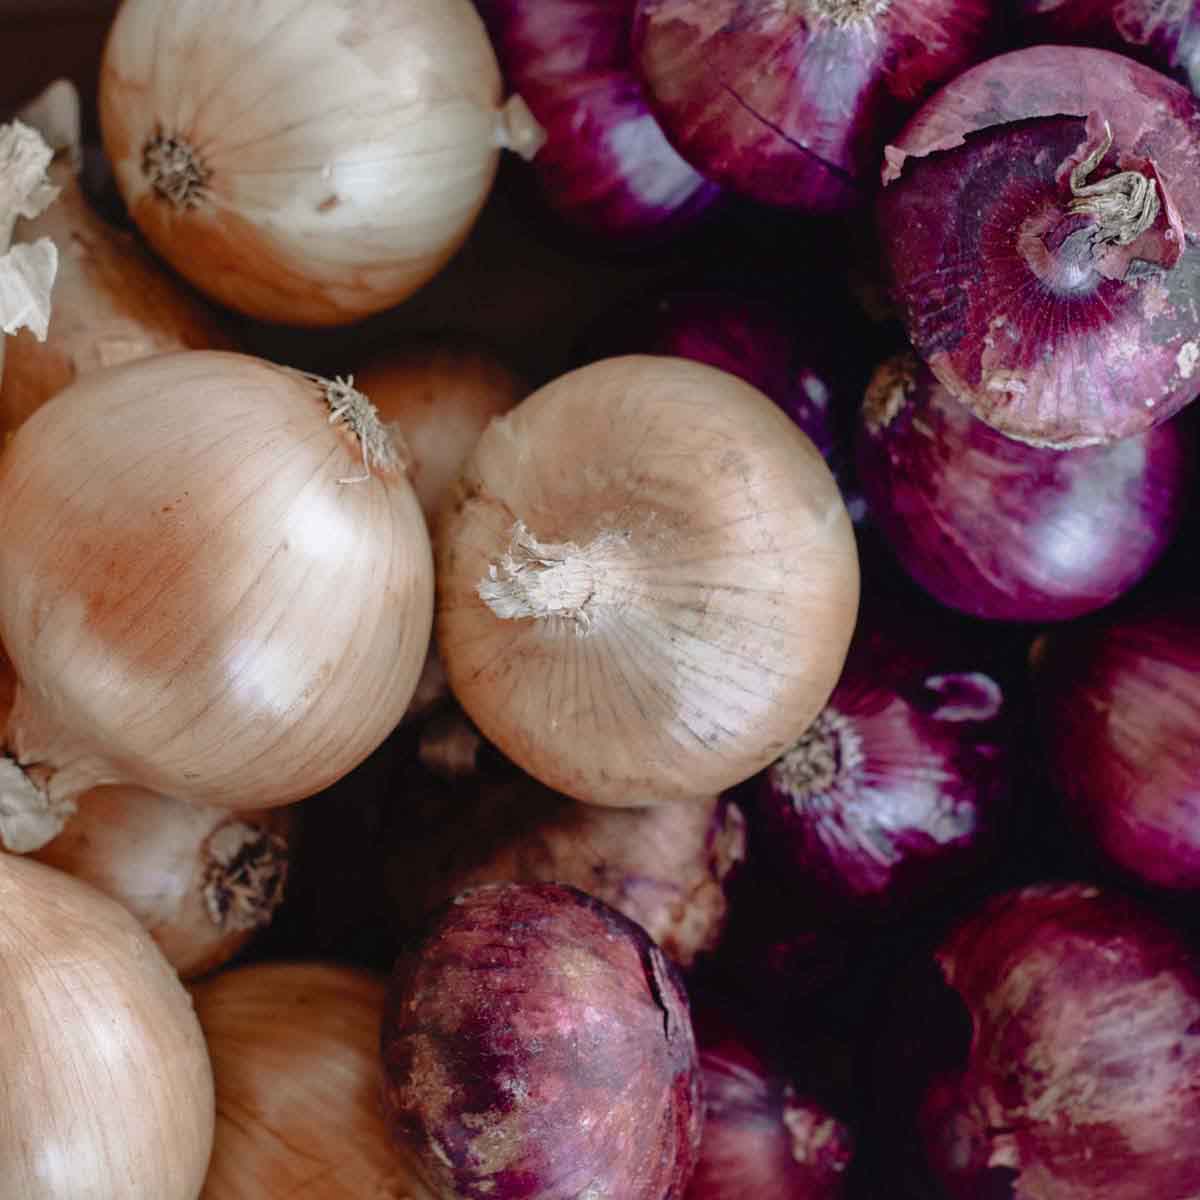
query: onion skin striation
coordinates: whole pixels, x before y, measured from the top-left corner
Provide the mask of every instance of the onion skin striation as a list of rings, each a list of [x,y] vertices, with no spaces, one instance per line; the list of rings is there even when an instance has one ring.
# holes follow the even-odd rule
[[[111,1200],[118,1196],[194,1200],[200,1193],[212,1148],[214,1116],[212,1072],[202,1034],[185,989],[133,916],[89,886],[35,862],[0,853],[0,1009],[5,1015],[5,1035],[0,1044],[0,1194],[17,1200]]]
[[[1069,620],[1107,605],[1138,583],[1160,558],[1180,528],[1194,485],[1196,449],[1195,423],[1185,416],[1112,444],[1060,451],[1021,444],[978,420],[910,353],[885,361],[874,375],[861,410],[857,443],[858,477],[874,522],[909,575],[940,603],[983,619],[1034,622]]]
[[[1081,885],[1043,885],[999,896],[948,936],[936,955],[943,978],[971,1020],[972,1032],[960,1062],[927,1081],[917,1118],[925,1151],[948,1196],[963,1200],[995,1195],[1020,1200],[1188,1200],[1200,1190],[1200,1151],[1190,1134],[1200,1117],[1200,978],[1195,957],[1180,938],[1122,897]],[[944,1028],[928,1024],[928,1009],[911,1035],[919,1042],[944,1035]]]
[[[1041,644],[1034,673],[1045,751],[1056,786],[1066,800],[1078,826],[1109,862],[1145,883],[1168,889],[1200,889],[1200,627],[1191,602],[1174,598],[1100,621],[1056,631]]]
[[[821,214],[849,210],[863,203],[872,190],[883,141],[930,91],[985,55],[994,36],[995,6],[985,0],[795,0],[786,3],[752,0],[638,0],[634,29],[635,59],[664,130],[683,156],[707,177],[756,201]]]
[[[584,801],[619,806],[715,793],[743,780],[771,761],[820,710],[840,671],[857,610],[858,569],[851,525],[832,476],[811,442],[762,394],[721,371],[676,359],[633,356],[602,361],[559,378],[490,426],[479,443],[438,530],[438,641],[453,692],[482,733],[516,763],[547,785]]]
[[[80,795],[101,783],[126,783],[187,801],[234,809],[275,807],[321,790],[366,757],[398,724],[413,692],[429,644],[433,564],[420,508],[368,403],[352,390],[237,354],[194,351],[142,360],[86,376],[44,405],[22,426],[0,460],[0,634],[19,680],[6,734],[8,775],[23,766],[29,802],[44,815],[48,841]]]
[[[1008,436],[1036,445],[1067,449],[1131,437],[1171,417],[1200,391],[1200,314],[1192,303],[1200,282],[1200,103],[1181,85],[1131,60],[1098,49],[1040,45],[1000,56],[967,71],[934,96],[888,148],[878,212],[886,264],[912,343],[940,381],[976,415]]]
[[[685,994],[672,968],[643,930],[601,902],[567,886],[502,884],[469,889],[439,913],[421,940],[398,960],[389,984],[382,1033],[385,1113],[401,1150],[413,1155],[436,1200],[544,1200],[592,1195],[648,1200],[681,1195],[695,1165],[702,1117],[697,1055]]]

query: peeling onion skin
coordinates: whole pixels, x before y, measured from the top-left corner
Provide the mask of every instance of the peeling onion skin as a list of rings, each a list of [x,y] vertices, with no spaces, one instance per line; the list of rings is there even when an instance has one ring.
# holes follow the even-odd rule
[[[857,450],[858,477],[875,524],[908,574],[940,603],[982,619],[1033,622],[1070,620],[1110,604],[1144,578],[1170,545],[1181,526],[1194,487],[1196,443],[1194,422],[1186,415],[1112,444],[1060,451],[1021,444],[978,420],[910,353],[884,362],[875,374],[860,413]]]
[[[417,681],[429,642],[433,585],[429,540],[416,498],[399,469],[378,463],[364,480],[361,442],[342,424],[333,424],[327,391],[310,377],[245,356],[210,350],[158,356],[91,374],[54,397],[20,428],[0,459],[0,634],[19,681],[5,739],[12,757],[43,775],[51,801],[66,805],[94,786],[119,782],[213,807],[262,809],[292,802],[333,783],[375,749],[400,721]]]
[[[1013,800],[1015,765],[1005,691],[978,647],[925,629],[916,622],[890,623],[869,612],[860,621],[843,674],[824,711],[794,747],[767,770],[750,811],[755,847],[776,866],[775,877],[814,902],[814,911],[892,917],[963,880],[995,852]]]
[[[200,1193],[213,1144],[213,1082],[206,1046],[188,996],[172,970],[133,916],[91,887],[40,864],[0,852],[0,1011],[4,1012],[5,1033],[0,1046],[0,1195],[25,1200],[110,1200],[117,1196],[194,1200]]]
[[[238,0],[124,0],[110,33],[100,76],[100,115],[104,144],[131,216],[156,250],[196,286],[230,308],[259,319],[308,326],[345,324],[399,303],[436,273],[464,241],[491,188],[503,137],[500,72],[481,20],[469,0],[320,0],[273,0],[249,8]],[[160,193],[146,164],[156,151],[168,156],[181,141],[194,152],[196,184],[170,185],[180,204]]]
[[[399,958],[389,983],[382,1032],[385,1113],[395,1141],[420,1162],[423,1177],[437,1200],[566,1200],[590,1194],[633,1200],[658,1200],[681,1195],[696,1163],[702,1117],[697,1053],[685,994],[676,974],[642,929],[593,897],[566,886],[499,884],[467,890],[439,913],[421,940]]]
[[[770,763],[817,714],[837,679],[857,614],[858,567],[851,523],[828,468],[808,438],[765,396],[722,371],[677,359],[634,356],[605,360],[559,378],[488,428],[463,474],[456,502],[443,516],[436,539],[439,587],[437,637],[451,687],[471,719],[515,763],[553,789],[589,802],[619,806],[717,793]],[[556,560],[525,571],[521,563],[542,555]]]
[[[1200,628],[1192,603],[1161,601],[1139,611],[1055,632],[1042,642],[1034,674],[1041,714],[1039,725],[1052,775],[1081,829],[1109,863],[1154,887],[1186,891],[1200,890]]]
[[[878,211],[886,266],[912,342],[939,380],[979,418],[1011,437],[1036,445],[1067,449],[1131,437],[1171,417],[1200,392],[1200,314],[1193,303],[1200,281],[1200,104],[1186,88],[1134,61],[1096,49],[1041,46],[1002,55],[964,73],[927,102],[888,150]],[[1112,131],[1112,146],[1091,172],[1082,172],[1087,187],[1127,172],[1146,181],[1159,207],[1151,225],[1128,244],[1113,243],[1096,213],[1068,211],[1077,198],[1070,177],[1105,141],[1105,121]]]
[[[1000,896],[950,934],[936,954],[943,977],[969,1013],[974,1029],[965,1062],[930,1082],[918,1118],[927,1155],[949,1196],[962,1200],[993,1194],[1026,1200],[1189,1200],[1200,1191],[1200,1149],[1193,1134],[1200,1119],[1200,978],[1195,957],[1179,937],[1124,898],[1082,885],[1041,885]]]
[[[883,142],[926,94],[987,54],[995,36],[996,6],[986,0],[894,0],[890,5],[823,0],[782,3],[758,0],[639,0],[634,25],[634,55],[662,126],[682,155],[707,177],[753,200],[816,214],[843,212],[860,206],[874,189],[874,176]],[[822,10],[854,11],[865,10],[861,18],[821,16]]]
[[[667,140],[651,111],[634,67],[629,42],[634,0],[483,0],[480,6],[488,23],[507,82],[527,102],[548,138],[531,162],[542,193],[551,208],[568,223],[586,234],[625,246],[661,240],[693,227],[713,206],[721,191],[685,162]]]

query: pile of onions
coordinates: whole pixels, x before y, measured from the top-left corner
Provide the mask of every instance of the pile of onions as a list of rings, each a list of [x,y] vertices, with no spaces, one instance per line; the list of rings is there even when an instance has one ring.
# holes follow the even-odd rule
[[[996,6],[987,0],[796,0],[788,3],[736,0],[638,0],[634,29],[635,60],[666,133],[685,158],[709,178],[757,201],[818,213],[845,210],[861,203],[873,189],[883,142],[929,92],[987,54],[995,34]]]
[[[157,1200],[195,1200],[201,1190],[212,1147],[214,1116],[212,1075],[204,1040],[186,992],[147,934],[123,908],[86,885],[36,863],[0,853],[0,1012],[4,1013],[5,1033],[0,1042],[0,1195],[27,1200],[111,1200],[115,1197],[153,1197]]]
[[[999,433],[970,414],[914,355],[905,353],[882,364],[871,381],[860,415],[857,464],[859,481],[876,525],[909,575],[941,603],[978,617],[1011,621],[1067,620],[1104,606],[1135,585],[1159,559],[1180,527],[1192,489],[1196,443],[1193,421],[1180,418],[1112,444],[1062,451],[1026,445]]]
[[[297,963],[247,966],[220,975],[194,989],[195,1008],[209,1046],[216,1090],[216,1131],[211,1168],[203,1190],[204,1200],[284,1200],[309,1195],[326,1200],[364,1200],[368,1197],[428,1200],[427,1194],[402,1164],[388,1137],[380,1105],[379,1025],[384,999],[384,982],[364,972],[331,965]]]
[[[288,868],[292,813],[289,808],[237,813],[203,807],[127,787],[109,787],[87,793],[61,833],[32,857],[88,883],[117,901],[138,918],[184,981],[204,975],[232,959],[271,919],[283,898]]]
[[[943,622],[924,624],[910,612],[903,624],[868,610],[860,621],[842,676],[826,707],[800,739],[767,770],[749,812],[756,847],[791,891],[813,902],[813,910],[891,915],[944,889],[979,866],[995,848],[1011,804],[1015,770],[1005,692],[980,645],[948,635]]]
[[[49,170],[49,181],[59,189],[58,200],[38,217],[17,224],[17,236],[28,243],[47,237],[58,247],[58,270],[53,289],[53,316],[46,336],[40,339],[28,330],[11,340],[0,392],[0,430],[15,430],[33,411],[81,374],[158,353],[184,349],[229,348],[229,339],[204,305],[170,280],[129,234],[117,230],[95,213],[81,188],[76,168],[79,145],[77,128]],[[78,108],[78,98],[70,84],[61,84],[45,98]]]
[[[108,39],[99,86],[103,139],[129,212],[151,243],[182,275],[222,303],[255,317],[299,326],[345,323],[396,304],[436,273],[464,240],[490,190],[502,145],[532,150],[540,135],[519,99],[502,108],[500,71],[482,22],[469,0],[269,0],[249,8],[238,0],[198,4],[181,0],[124,0]]]
[[[473,793],[465,784],[436,799],[436,816],[422,828],[405,824],[406,838],[391,846],[385,874],[397,924],[403,927],[419,926],[433,909],[466,888],[492,882],[565,882],[601,899],[643,927],[673,961],[687,969],[701,953],[715,949],[728,911],[724,881],[745,856],[745,828],[741,811],[731,800],[686,800],[634,809],[614,809],[583,805],[544,788],[523,775],[511,779],[481,780]],[[415,796],[405,796],[405,809],[412,807]]]
[[[342,382],[328,383],[248,357],[213,350],[157,356],[88,375],[61,392],[22,425],[0,460],[0,635],[19,679],[5,734],[2,801],[43,824],[42,845],[58,832],[75,799],[99,784],[125,783],[184,800],[232,809],[276,807],[325,788],[369,754],[398,723],[412,695],[427,649],[432,615],[432,563],[424,519],[389,439],[366,398]]]
[[[979,1200],[983,1196],[1052,1198],[1056,1200],[1136,1200],[1149,1195],[1180,1200],[1200,1192],[1200,1149],[1192,1135],[1200,1118],[1200,973],[1196,957],[1177,935],[1122,897],[1082,885],[1043,885],[999,896],[946,937],[935,955],[945,984],[942,1002],[957,1005],[958,1018],[948,1023],[928,1003],[913,1011],[902,1053],[917,1073],[892,1084],[921,1082],[916,1121],[926,1156],[946,1195],[959,1200]],[[961,1038],[950,1036],[955,1023],[964,1025]]]
[[[618,807],[715,793],[750,776],[779,754],[823,706],[841,668],[857,610],[858,570],[852,528],[832,475],[810,440],[764,395],[724,372],[679,359],[633,356],[606,360],[564,375],[491,424],[477,446],[438,529],[438,641],[452,688],[470,717],[502,752],[548,786],[580,799]]]
[[[382,1033],[385,1113],[395,1141],[416,1161],[436,1200],[491,1196],[619,1197],[623,1200],[653,1200],[682,1195],[695,1164],[702,1119],[697,1053],[685,993],[672,967],[641,928],[596,899],[562,885],[495,884],[469,890],[443,909],[424,934],[398,961],[388,986]]]
[[[1121,53],[1168,73],[1189,85],[1194,93],[1200,94],[1200,7],[1192,0],[1014,0],[1012,7],[1021,33],[1029,43],[1075,44],[1093,46]]]
[[[651,112],[634,69],[630,36],[635,0],[483,0],[482,5],[508,85],[520,94],[545,132],[545,141],[532,160],[540,188],[550,206],[569,223],[590,234],[624,242],[639,241],[680,231],[708,211],[720,193],[673,150]]]
[[[1035,673],[1045,750],[1056,786],[1066,799],[1077,824],[1110,862],[1151,885],[1176,889],[1200,889],[1200,625],[1193,600],[1160,601],[1105,621],[1058,630],[1039,644]]]
[[[888,151],[879,215],[885,258],[912,342],[940,381],[976,415],[1006,434],[1035,445],[1070,448],[1133,436],[1172,416],[1200,391],[1200,312],[1193,303],[1200,281],[1200,105],[1186,88],[1140,64],[1102,50],[1040,45],[1000,56],[963,73],[923,107]]]

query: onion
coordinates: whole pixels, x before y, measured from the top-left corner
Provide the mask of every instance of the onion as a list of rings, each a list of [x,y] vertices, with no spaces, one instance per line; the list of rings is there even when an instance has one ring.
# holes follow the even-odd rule
[[[1036,674],[1041,711],[1040,724],[1051,773],[1079,825],[1108,860],[1147,883],[1173,889],[1200,889],[1200,629],[1191,600],[1168,600],[1098,623],[1064,629],[1041,643]]]
[[[724,884],[730,873],[745,857],[745,821],[736,803],[714,799],[683,801],[636,809],[610,809],[581,805],[522,776],[494,781],[484,777],[473,792],[464,784],[437,802],[435,818],[419,830],[407,825],[388,858],[387,881],[399,925],[418,926],[434,908],[470,887],[493,882],[568,883],[600,899],[642,926],[676,964],[689,968],[699,954],[715,949],[728,910]]]
[[[184,800],[232,809],[276,807],[322,789],[363,759],[396,726],[413,692],[430,637],[432,598],[430,550],[421,511],[369,402],[342,382],[330,384],[244,356],[211,350],[157,356],[88,375],[57,395],[22,426],[0,460],[0,634],[20,681],[7,728],[1,795],[42,826],[43,839],[26,842],[27,851],[54,837],[77,796],[100,784],[125,783]]]
[[[845,1194],[846,1174],[852,1154],[850,1130],[819,1101],[800,1093],[795,1085],[776,1073],[741,1031],[723,1022],[719,1034],[702,1013],[696,1020],[705,1113],[699,1160],[684,1200],[740,1200],[751,1195],[756,1200],[837,1200]]]
[[[922,1145],[947,1194],[961,1200],[995,1196],[1036,1200],[1185,1200],[1200,1190],[1200,1151],[1192,1134],[1200,1117],[1200,979],[1195,958],[1179,937],[1121,897],[1081,885],[1035,886],[999,897],[949,935],[936,954],[941,973],[972,1027],[955,1060],[941,1059],[942,1069],[926,1080],[918,1114]],[[939,1060],[924,1044],[946,1039],[947,1024],[926,1004],[908,1031],[914,1061],[931,1065]]]
[[[1017,0],[1012,7],[1022,33],[1031,42],[1090,45],[1125,54],[1188,83],[1194,93],[1200,93],[1200,6],[1191,0]]]
[[[39,861],[80,878],[119,902],[139,919],[183,980],[204,975],[232,959],[271,918],[282,900],[288,865],[288,838],[293,818],[290,809],[232,814],[225,810],[203,808],[133,788],[113,787],[87,792],[61,834],[34,855]]]
[[[47,237],[60,249],[53,297],[53,316],[44,339],[27,330],[11,340],[0,396],[0,428],[13,431],[38,407],[80,374],[155,354],[181,349],[228,348],[231,341],[204,307],[170,280],[130,236],[115,229],[97,215],[83,194],[72,157],[80,152],[77,128],[64,154],[49,169],[49,179],[59,190],[58,201],[33,220],[18,223],[17,236],[29,243]],[[78,108],[78,97],[70,84],[54,98]]]
[[[398,303],[436,273],[464,240],[491,187],[501,145],[531,149],[538,134],[519,100],[500,108],[500,72],[482,23],[469,0],[270,0],[249,9],[240,1],[124,0],[108,40],[99,84],[103,141],[131,215],[156,249],[196,286],[234,309],[262,319],[307,325],[343,324]]]
[[[1014,779],[1005,691],[981,645],[949,636],[943,623],[925,625],[908,613],[902,625],[871,611],[860,621],[843,674],[826,707],[804,735],[768,769],[749,813],[756,843],[792,891],[815,901],[812,910],[891,914],[929,896],[976,869],[994,847],[1011,805]]]
[[[677,155],[650,111],[639,79],[635,76],[629,40],[635,0],[483,0],[482,4],[507,81],[521,95],[546,133],[546,141],[532,161],[540,189],[551,208],[569,223],[591,235],[624,242],[645,240],[681,231],[709,210],[720,192]]]
[[[1023,445],[977,420],[909,353],[886,361],[875,374],[862,409],[858,441],[858,475],[874,521],[911,577],[940,602],[978,617],[1012,621],[1046,621],[1071,619],[1110,603],[1144,577],[1177,534],[1191,495],[1196,449],[1193,423],[1176,420],[1116,443],[1064,452]]]
[[[885,139],[927,93],[985,55],[994,36],[995,5],[983,0],[761,0],[638,0],[634,29],[635,58],[665,132],[686,159],[709,178],[757,201],[818,213],[846,210],[861,203],[873,186],[873,174]]]
[[[1068,448],[1131,437],[1172,416],[1200,391],[1200,312],[1193,303],[1200,277],[1200,105],[1184,87],[1131,60],[1100,50],[1042,45],[1000,56],[964,73],[920,110],[888,152],[879,212],[885,256],[912,342],[940,380],[979,417],[1011,437],[1037,445]]]
[[[762,394],[721,371],[674,358],[627,357],[602,361],[559,378],[490,426],[476,448],[438,532],[439,590],[438,639],[451,687],[482,733],[517,764],[549,786],[580,799],[617,806],[715,793],[749,776],[772,760],[816,714],[836,681],[856,616],[858,576],[851,526],[831,474],[809,440]]]
[[[5,1036],[0,1041],[0,1195],[18,1200],[111,1200],[115,1197],[153,1197],[157,1200],[195,1200],[203,1183],[213,1139],[213,1086],[208,1054],[186,992],[153,943],[129,913],[90,887],[39,864],[0,853],[0,1012],[4,1013]]]
[[[309,1196],[327,1200],[391,1200],[427,1200],[427,1195],[401,1164],[389,1140],[379,1101],[378,1037],[384,994],[383,982],[366,973],[338,966],[294,963],[247,966],[220,975],[194,989],[196,1010],[209,1045],[215,1079],[217,1116],[212,1164],[203,1193],[204,1200],[267,1200]]]
[[[567,886],[499,884],[469,890],[441,911],[420,942],[398,960],[389,984],[382,1031],[385,1112],[396,1143],[412,1157],[437,1200],[471,1197],[619,1197],[623,1200],[656,1200],[681,1195],[695,1164],[702,1117],[696,1051],[685,994],[671,966],[642,929],[599,901]]]

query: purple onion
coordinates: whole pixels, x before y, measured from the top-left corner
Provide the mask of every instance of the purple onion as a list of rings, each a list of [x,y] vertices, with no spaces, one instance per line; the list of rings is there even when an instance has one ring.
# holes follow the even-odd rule
[[[860,484],[875,523],[910,576],[941,603],[981,618],[1034,622],[1070,619],[1108,604],[1141,580],[1167,548],[1182,523],[1192,486],[1195,439],[1191,420],[1179,419],[1110,445],[1063,451],[1033,447],[1004,436],[978,420],[909,353],[884,362],[871,381],[861,413],[857,461]]]
[[[996,6],[989,0],[717,0],[638,0],[633,36],[637,65],[667,135],[686,159],[707,177],[757,201],[817,213],[844,211],[857,206],[874,187],[883,143],[927,93],[988,53],[994,32]]]
[[[1078,824],[1109,861],[1151,885],[1174,889],[1200,889],[1200,623],[1195,604],[1176,599],[1101,623],[1069,627],[1046,638],[1037,657],[1036,681],[1042,714],[1041,725],[1051,773]]]
[[[634,73],[629,42],[634,0],[485,0],[481,5],[509,86],[519,92],[548,136],[533,162],[539,186],[550,207],[571,224],[588,233],[622,241],[642,241],[679,232],[706,213],[720,193],[677,155],[649,110],[642,86]]]
[[[697,1159],[702,1117],[697,1052],[685,994],[676,972],[642,929],[600,901],[563,884],[495,884],[469,889],[440,911],[423,938],[398,960],[388,987],[381,1038],[384,1069],[384,1110],[393,1136],[403,1152],[414,1159],[435,1200],[536,1200],[553,1197],[658,1200],[682,1195]]]
[[[1103,443],[1137,434],[1169,418],[1196,396],[1200,383],[1200,165],[1200,104],[1186,88],[1143,65],[1103,50],[1040,45],[995,58],[960,75],[923,107],[888,150],[879,218],[884,255],[911,340],[941,382],[982,419],[1013,438],[1059,449]]]
[[[946,1196],[965,1200],[1191,1200],[1200,1190],[1200,975],[1195,957],[1179,937],[1124,898],[1081,885],[1035,886],[998,897],[950,934],[936,953],[937,966],[970,1031],[955,1048],[954,1024],[937,1004],[908,1005],[892,1056],[890,1084],[916,1086],[919,1139]]]
[[[1013,764],[1003,689],[977,649],[935,631],[886,623],[867,609],[860,622],[841,678],[825,709],[799,741],[767,770],[749,816],[758,845],[796,892],[841,912],[890,913],[929,897],[981,864],[993,849],[1011,799]]]
[[[1188,84],[1194,93],[1200,93],[1200,3],[1195,0],[1014,0],[1014,14],[1028,42],[1085,45],[1127,54]]]

